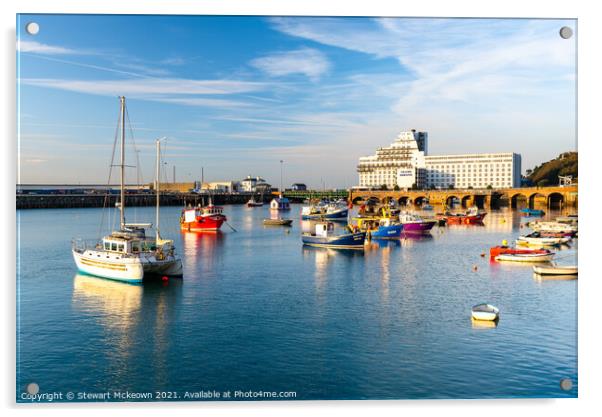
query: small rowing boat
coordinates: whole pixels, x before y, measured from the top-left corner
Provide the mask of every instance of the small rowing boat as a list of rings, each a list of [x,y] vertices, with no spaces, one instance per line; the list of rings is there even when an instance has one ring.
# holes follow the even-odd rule
[[[555,255],[555,252],[549,252],[547,253],[529,253],[501,254],[496,256],[495,259],[497,261],[522,262],[548,262],[552,260]]]
[[[578,275],[578,266],[574,265],[575,266],[568,266],[552,265],[550,266],[533,266],[533,270],[536,274],[541,275]]]
[[[465,214],[459,214],[445,213],[443,218],[446,219],[448,225],[475,225],[473,224],[481,225],[483,222],[483,220],[487,213],[485,212],[479,212],[478,207],[471,207]]]
[[[530,228],[536,231],[543,232],[562,233],[573,234],[578,231],[578,226],[570,224],[557,222],[531,222],[527,224]]]
[[[291,226],[293,221],[292,219],[283,219],[279,218],[277,219],[265,219],[263,220],[263,224],[267,226]]]
[[[542,249],[520,248],[515,248],[507,246],[496,246],[490,248],[490,258],[495,259],[495,256],[508,254],[512,255],[531,254],[545,254],[552,253],[547,249]]]
[[[516,242],[519,245],[529,245],[550,246],[554,246],[569,242],[571,238],[567,236],[561,237],[557,237],[545,236],[538,232],[534,232],[524,236],[519,237]]]
[[[476,320],[491,321],[497,320],[499,317],[499,309],[492,305],[485,303],[473,306],[471,310],[472,318]]]

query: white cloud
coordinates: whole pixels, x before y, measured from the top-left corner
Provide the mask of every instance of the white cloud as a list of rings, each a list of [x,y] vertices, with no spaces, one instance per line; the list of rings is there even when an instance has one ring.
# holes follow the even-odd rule
[[[17,51],[28,53],[33,53],[55,55],[62,55],[75,54],[80,53],[75,50],[63,47],[50,45],[39,43],[35,41],[21,40],[17,40]]]
[[[93,94],[108,95],[142,95],[173,94],[184,95],[207,94],[218,95],[242,93],[258,91],[265,88],[265,83],[228,80],[210,80],[145,78],[116,80],[79,80],[26,78],[20,81],[24,84]]]
[[[307,48],[302,48],[297,50],[283,52],[279,52],[252,60],[250,64],[271,76],[284,76],[294,74],[301,74],[306,76],[316,82],[321,76],[329,71],[330,67],[330,63],[325,55],[321,52],[315,49]]]

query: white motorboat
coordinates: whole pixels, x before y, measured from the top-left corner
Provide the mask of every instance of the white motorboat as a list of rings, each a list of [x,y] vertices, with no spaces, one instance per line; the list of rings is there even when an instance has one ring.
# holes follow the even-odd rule
[[[492,305],[485,303],[473,306],[471,310],[472,318],[476,320],[489,321],[493,321],[499,319],[499,309]]]
[[[121,173],[120,202],[117,206],[120,212],[120,229],[104,237],[99,241],[92,242],[75,239],[72,243],[72,253],[76,264],[79,270],[84,273],[110,279],[129,282],[141,282],[145,275],[181,276],[183,272],[181,259],[175,252],[175,248],[172,240],[165,240],[161,238],[159,228],[159,202],[160,138],[156,142],[157,155],[156,168],[156,214],[155,237],[146,237],[146,229],[152,227],[151,223],[143,224],[126,223],[125,212],[125,184],[124,180],[125,158],[125,97],[120,97],[121,145]]]

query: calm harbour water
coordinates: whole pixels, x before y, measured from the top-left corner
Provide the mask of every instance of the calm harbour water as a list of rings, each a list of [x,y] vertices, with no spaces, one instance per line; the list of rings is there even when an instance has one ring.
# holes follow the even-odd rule
[[[17,402],[28,383],[37,382],[41,392],[176,392],[181,401],[186,391],[295,391],[297,399],[489,398],[506,397],[577,397],[577,280],[537,280],[528,265],[489,263],[488,249],[506,239],[510,242],[527,229],[520,229],[521,215],[509,210],[490,212],[483,226],[434,227],[431,237],[373,242],[363,251],[342,251],[303,247],[300,238],[299,204],[285,215],[295,219],[292,228],[266,227],[260,222],[269,215],[269,207],[225,206],[225,213],[237,233],[224,224],[222,233],[181,233],[178,227],[179,207],[162,207],[162,236],[174,239],[184,262],[184,278],[130,285],[78,274],[70,253],[71,237],[97,238],[102,209],[66,209],[22,210],[17,212],[20,229],[17,326]],[[485,301],[500,307],[500,323],[492,329],[471,323],[470,307]],[[128,221],[154,221],[154,208],[128,208]],[[576,263],[576,242],[558,253],[559,263]],[[560,390],[560,379],[571,378],[574,386],[570,391]]]

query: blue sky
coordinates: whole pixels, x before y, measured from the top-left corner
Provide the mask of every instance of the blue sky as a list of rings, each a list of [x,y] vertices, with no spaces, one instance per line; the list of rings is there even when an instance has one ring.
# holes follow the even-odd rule
[[[275,185],[279,185],[280,160],[284,160],[285,183],[302,182],[315,187],[346,187],[357,184],[356,164],[359,156],[373,154],[375,147],[388,145],[400,131],[413,128],[429,131],[429,154],[512,151],[523,154],[523,170],[575,148],[575,37],[564,41],[558,34],[560,26],[576,27],[573,20],[257,17],[44,15],[19,15],[17,25],[19,85],[20,183],[106,183],[118,111],[118,95],[125,95],[145,181],[152,181],[155,137],[167,136],[166,161],[177,168],[178,181],[198,180],[203,166],[206,180],[240,179],[247,175],[260,175]],[[32,21],[39,23],[41,32],[34,36],[25,33],[25,23]],[[135,182],[137,172],[131,169],[129,180]],[[133,165],[137,155],[130,151],[128,158]]]

